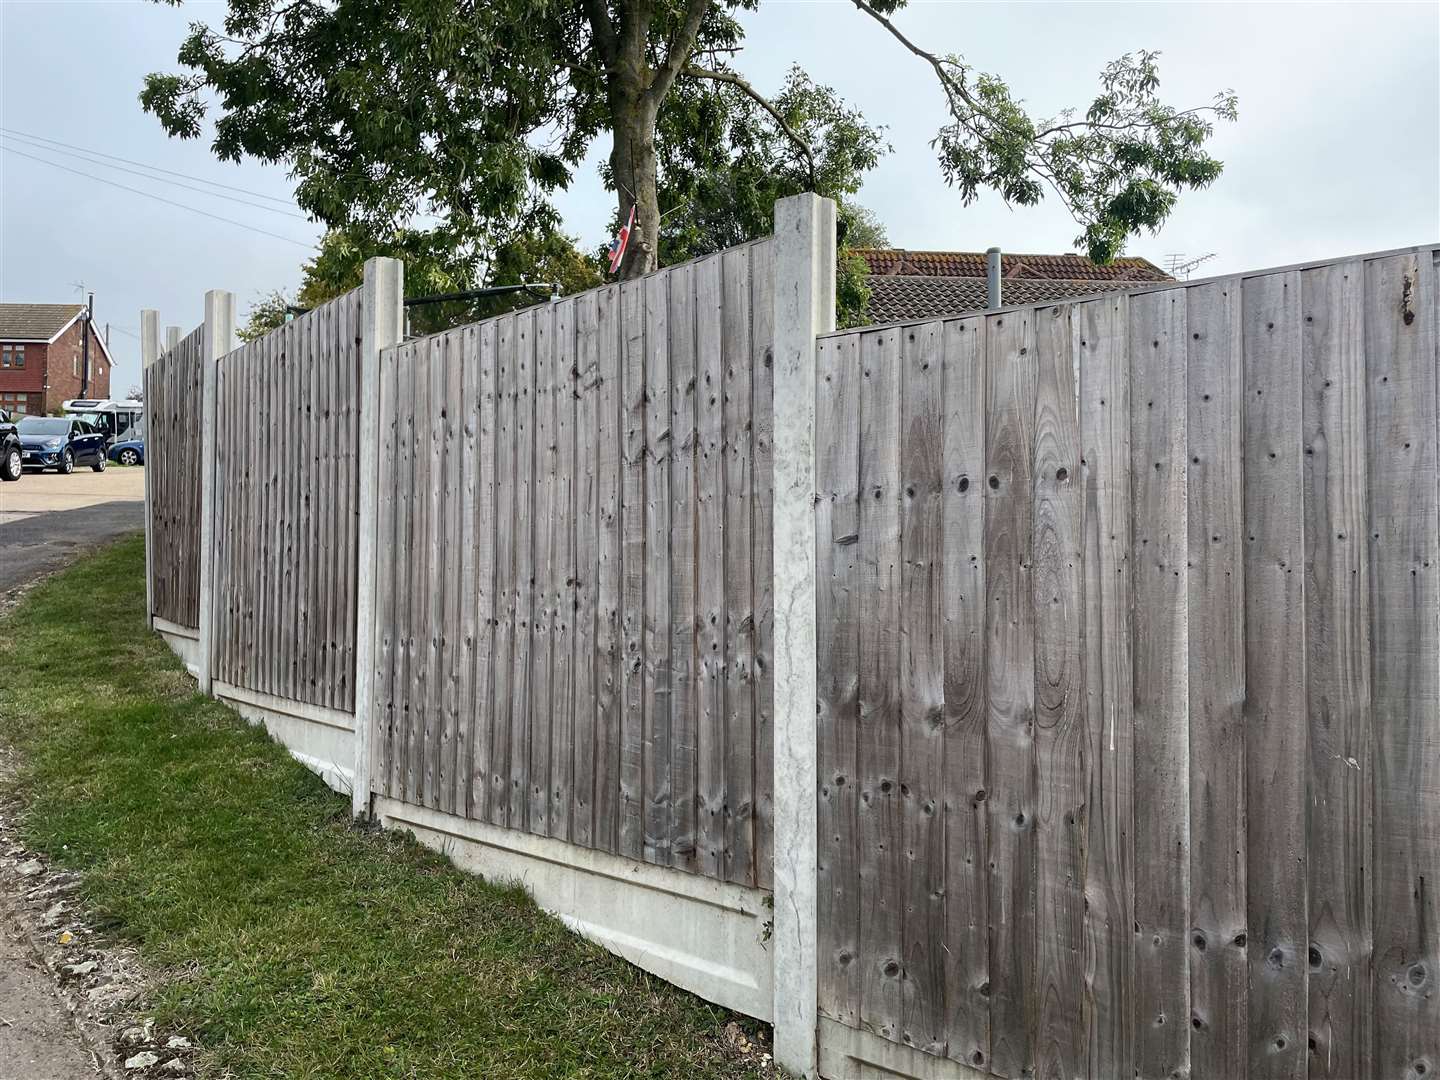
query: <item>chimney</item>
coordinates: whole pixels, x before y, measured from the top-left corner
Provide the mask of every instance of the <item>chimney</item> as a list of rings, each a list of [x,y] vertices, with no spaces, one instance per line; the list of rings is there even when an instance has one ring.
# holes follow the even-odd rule
[[[987,251],[987,309],[994,310],[1000,308],[1002,304],[1001,261],[1001,249],[997,247],[990,247]]]

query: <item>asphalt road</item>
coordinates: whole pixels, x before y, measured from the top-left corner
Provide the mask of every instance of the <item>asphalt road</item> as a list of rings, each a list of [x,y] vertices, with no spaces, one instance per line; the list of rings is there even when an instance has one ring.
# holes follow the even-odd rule
[[[0,482],[0,593],[4,593],[66,563],[122,533],[143,529],[143,469],[112,467],[99,475],[88,470],[67,476],[49,473],[26,473],[18,483]]]

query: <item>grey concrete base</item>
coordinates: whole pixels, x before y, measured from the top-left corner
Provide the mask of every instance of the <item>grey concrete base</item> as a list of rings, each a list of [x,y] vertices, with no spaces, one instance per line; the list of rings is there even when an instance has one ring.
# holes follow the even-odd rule
[[[287,748],[293,757],[319,776],[333,790],[349,796],[354,788],[354,718],[349,713],[275,697],[215,680],[212,689],[214,696],[230,704],[250,723],[265,727],[271,736]]]
[[[823,1017],[819,1021],[819,1071],[824,1080],[893,1080],[898,1077],[907,1080],[993,1080],[990,1074],[951,1060],[932,1056],[861,1030],[855,1029]]]
[[[651,973],[722,1006],[768,1022],[773,1005],[771,956],[766,946],[770,916],[768,893],[582,848],[557,840],[511,831],[376,796],[374,813],[385,827],[411,831],[419,841],[449,857],[459,867],[494,881],[520,881],[543,909],[557,916],[574,930]]]
[[[183,662],[192,677],[199,678],[200,668],[200,644],[197,630],[180,626],[158,616],[153,616],[154,629],[159,632],[170,647]]]

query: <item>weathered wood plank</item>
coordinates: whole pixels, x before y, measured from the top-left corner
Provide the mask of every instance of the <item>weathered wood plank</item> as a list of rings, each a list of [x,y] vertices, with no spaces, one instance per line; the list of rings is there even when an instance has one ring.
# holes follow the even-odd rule
[[[496,423],[495,505],[494,509],[496,526],[495,637],[491,660],[493,685],[487,820],[502,827],[508,823],[511,743],[510,713],[513,703],[513,656],[520,642],[516,624],[515,553],[517,534],[516,419],[517,401],[516,315],[507,316],[496,321],[497,416]]]
[[[724,633],[726,644],[725,689],[725,716],[724,877],[744,885],[754,883],[754,774],[756,767],[754,669],[754,626],[751,571],[752,549],[752,457],[751,440],[752,403],[749,272],[749,248],[741,247],[725,251],[722,256],[722,382],[724,482]]]
[[[1186,290],[1180,289],[1132,296],[1130,304],[1131,418],[1132,436],[1134,629],[1134,712],[1136,996],[1136,1067],[1140,1077],[1166,1077],[1189,1068],[1188,875],[1189,768],[1188,659],[1186,624],[1188,524],[1187,519],[1186,400],[1187,329]]]
[[[553,716],[551,675],[554,589],[552,536],[558,523],[555,499],[556,446],[555,435],[554,306],[547,304],[533,308],[535,342],[534,499],[534,605],[530,651],[530,744],[528,774],[528,831],[540,835],[549,835],[549,794],[551,743]]]
[[[858,778],[859,570],[860,334],[820,339],[817,344],[816,377],[817,484],[820,497],[816,512],[817,580],[818,744],[820,788],[818,806],[818,928],[819,1006],[821,1013],[848,1026],[858,1027],[862,966],[859,881]]]
[[[1031,572],[1032,489],[1037,368],[1031,312],[1023,311],[992,317],[987,322],[987,420],[985,528],[988,668],[987,672],[990,865],[989,909],[990,913],[991,1072],[1014,1076],[1033,1067],[1036,1005],[1035,822],[1037,802],[1034,745],[1035,656]]]
[[[436,428],[430,371],[436,364],[432,339],[417,341],[412,360],[415,408],[415,499],[412,511],[415,517],[412,550],[412,636],[414,642],[411,666],[411,740],[407,756],[406,802],[423,806],[427,795],[427,750],[433,723],[431,688],[435,665],[436,617],[438,582],[432,578],[434,562],[435,478],[432,462]]]
[[[1369,959],[1372,951],[1370,858],[1373,763],[1371,750],[1369,569],[1366,554],[1367,475],[1364,265],[1355,261],[1301,273],[1304,482],[1306,666],[1309,755],[1307,837],[1309,947],[1308,1074],[1312,1079],[1369,1076],[1373,1071],[1373,1003]]]
[[[397,712],[391,756],[391,772],[388,789],[392,798],[403,799],[407,790],[408,758],[415,719],[411,674],[415,664],[415,626],[413,578],[416,540],[415,517],[418,492],[415,481],[416,458],[414,345],[398,346],[396,364],[399,419],[397,442],[399,448],[396,556],[396,605],[399,660],[395,674]]]
[[[553,731],[550,770],[549,835],[570,840],[575,736],[575,622],[578,610],[576,548],[576,415],[577,381],[575,335],[576,300],[559,301],[554,311],[555,388],[554,393],[555,419],[554,564],[553,577],[552,682]]]
[[[1246,701],[1244,710],[1248,815],[1247,872],[1250,989],[1249,1076],[1304,1078],[1307,1065],[1307,1005],[1308,925],[1304,871],[1307,753],[1305,704],[1304,537],[1301,365],[1301,285],[1298,273],[1249,278],[1243,285],[1246,564],[1245,568]]]
[[[907,327],[900,337],[900,541],[899,704],[900,770],[898,775],[900,835],[902,964],[900,1041],[932,1054],[946,1053],[944,956],[936,944],[944,940],[944,838],[941,811],[945,795],[944,643],[941,594],[944,463],[943,323]]]
[[[639,280],[621,284],[622,354],[620,361],[620,432],[621,436],[620,485],[621,575],[620,613],[621,655],[619,711],[620,727],[618,853],[639,860],[644,854],[644,738],[647,707],[646,690],[644,621],[647,571],[645,533],[646,422],[646,369],[645,281]]]
[[[444,813],[456,813],[456,767],[460,736],[460,706],[462,677],[470,657],[463,610],[473,595],[473,581],[467,581],[468,544],[462,545],[462,524],[473,512],[473,504],[466,486],[465,463],[473,459],[473,452],[465,444],[469,424],[466,416],[464,330],[452,330],[441,339],[446,360],[441,414],[444,420],[443,564],[444,618],[441,640],[442,706],[441,736],[436,774],[438,805]]]
[[[1039,1076],[1073,1077],[1085,1074],[1086,1043],[1083,1018],[1085,865],[1084,818],[1088,797],[1085,775],[1083,566],[1084,510],[1075,372],[1080,356],[1069,304],[1036,310],[1034,329],[1038,368],[1032,516],[1032,591],[1035,626],[1035,745],[1038,781],[1035,829],[1037,950],[1036,983],[1038,994],[1036,1069]]]
[[[755,694],[754,821],[754,857],[757,887],[773,887],[773,851],[774,826],[773,649],[774,617],[772,588],[773,574],[773,356],[774,351],[773,242],[764,240],[750,247],[752,394],[752,609],[754,614],[753,685]]]
[[[536,377],[534,308],[516,313],[514,365],[517,380],[515,418],[514,591],[515,597],[513,670],[509,701],[510,733],[510,765],[507,825],[516,831],[527,829],[530,738],[533,730],[530,654],[535,645],[534,621],[535,567],[535,451]]]
[[[1374,737],[1374,938],[1375,1072],[1382,1077],[1418,1077],[1422,1062],[1429,1077],[1440,1067],[1440,832],[1440,647],[1440,540],[1437,536],[1436,276],[1430,252],[1372,261],[1365,266],[1365,349],[1368,420],[1371,641],[1371,702]]]
[[[376,590],[376,629],[378,641],[374,687],[375,714],[373,724],[371,777],[355,779],[370,785],[371,792],[389,794],[388,780],[395,719],[395,671],[398,655],[397,643],[398,621],[396,594],[399,469],[397,440],[398,414],[396,375],[396,348],[383,350],[379,359],[378,433],[380,439],[377,466],[379,481],[377,497]],[[357,722],[370,722],[363,718],[357,718]]]
[[[596,737],[593,847],[612,852],[619,851],[621,732],[621,712],[624,706],[619,673],[623,646],[620,621],[621,585],[620,479],[622,442],[621,421],[621,335],[620,288],[614,285],[601,291],[598,298],[596,359],[597,381],[596,459],[598,555],[596,637]]]
[[[665,276],[670,290],[668,319],[670,382],[670,553],[670,681],[671,715],[669,778],[671,865],[694,872],[699,869],[696,829],[697,725],[700,627],[697,622],[698,540],[696,385],[696,279],[693,266],[684,263]]]
[[[595,804],[600,748],[598,741],[597,620],[597,591],[600,565],[598,509],[599,403],[600,395],[598,297],[592,290],[576,299],[576,354],[577,386],[576,417],[576,510],[577,598],[575,632],[575,735],[574,739],[571,823],[571,841],[583,847],[595,846]]]
[[[1232,280],[1187,288],[1188,359],[1186,427],[1190,459],[1188,471],[1188,666],[1190,783],[1189,802],[1191,1057],[1193,1074],[1224,1080],[1244,1080],[1247,1066],[1248,974],[1244,944],[1247,923],[1246,896],[1245,744],[1242,711],[1245,694],[1244,589],[1244,509],[1242,471],[1243,384],[1240,282]]]
[[[698,575],[696,604],[700,627],[698,679],[698,761],[696,826],[700,873],[708,876],[724,878],[724,805],[726,794],[725,668],[727,643],[723,630],[725,597],[724,474],[723,446],[722,283],[720,256],[713,256],[695,263],[697,357],[698,377],[696,395],[699,458],[697,466],[697,533]]]
[[[468,815],[474,820],[490,820],[492,779],[495,774],[494,727],[498,612],[501,604],[497,581],[497,547],[499,479],[497,473],[497,410],[500,394],[497,325],[493,321],[478,327],[467,357],[477,365],[476,402],[478,411],[479,475],[472,537],[475,551],[476,603],[478,631],[476,652],[475,703],[468,719],[471,726],[471,748]]]
[[[989,1062],[988,849],[986,738],[988,711],[986,690],[985,575],[986,319],[978,318],[946,322],[943,346],[943,519],[941,597],[943,648],[944,748],[944,923],[941,941],[944,960],[947,1055],[978,1069]]]
[[[438,809],[442,778],[440,774],[444,737],[444,696],[447,679],[445,658],[448,598],[447,567],[449,552],[446,541],[445,523],[449,493],[446,455],[449,421],[446,394],[449,360],[447,334],[428,338],[428,384],[422,387],[428,406],[428,481],[424,489],[428,502],[425,518],[428,530],[426,559],[429,612],[426,627],[426,681],[424,743],[421,756],[424,805]]]
[[[672,446],[669,353],[669,273],[653,275],[645,280],[644,309],[645,333],[644,415],[645,429],[643,524],[645,559],[643,630],[645,712],[642,727],[643,760],[642,855],[646,861],[669,865],[672,861],[670,825],[670,745],[672,720],[671,637],[672,516],[669,481]]]
[[[900,330],[892,329],[863,335],[861,345],[859,486],[860,490],[859,552],[861,587],[858,602],[858,641],[860,901],[862,955],[861,1026],[889,1040],[900,1040],[903,976],[901,811],[898,784],[900,765],[900,603],[901,599],[900,498]]]

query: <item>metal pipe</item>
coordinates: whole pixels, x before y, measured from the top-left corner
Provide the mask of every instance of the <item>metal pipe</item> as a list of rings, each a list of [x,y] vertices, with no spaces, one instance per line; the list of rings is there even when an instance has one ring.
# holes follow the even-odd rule
[[[999,309],[1002,305],[1001,249],[997,247],[990,247],[987,251],[987,308],[991,310]]]

